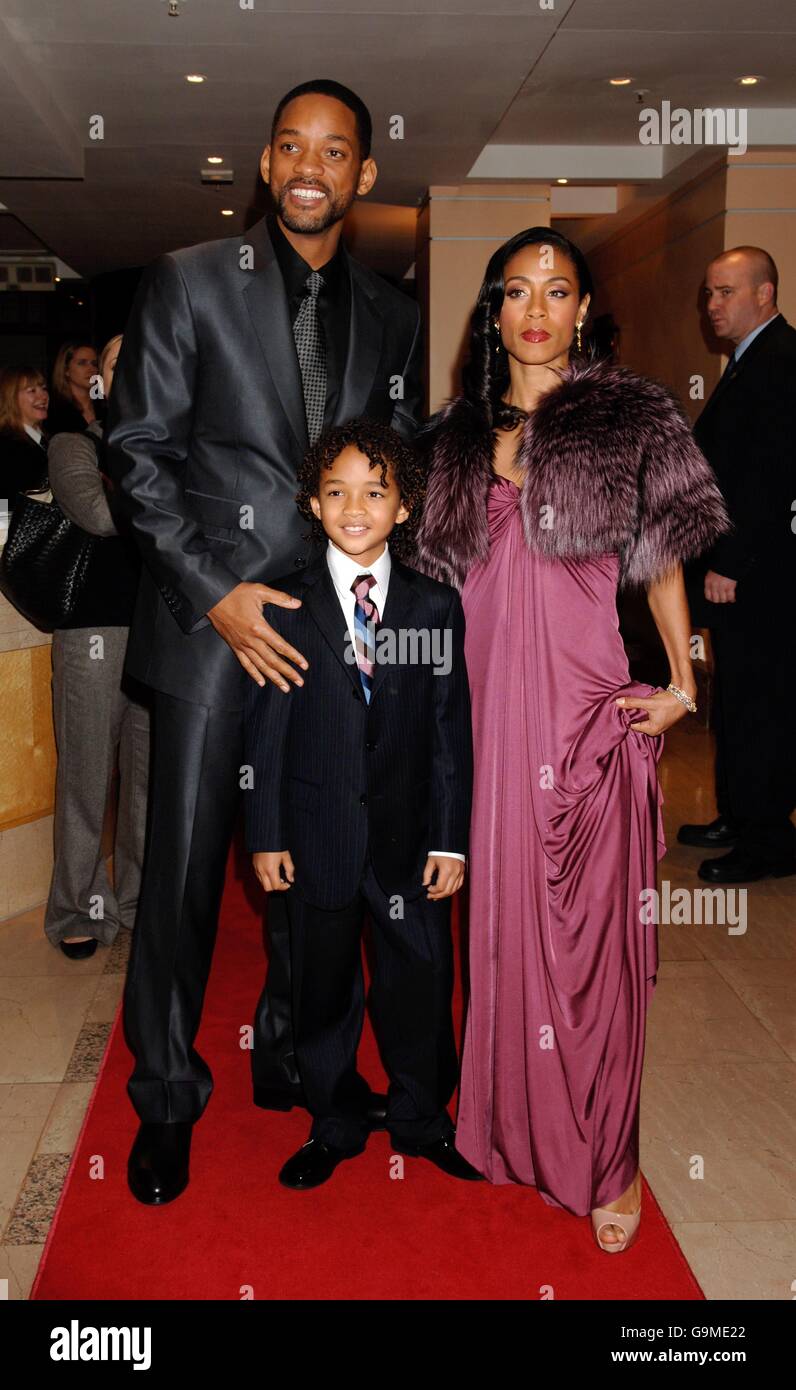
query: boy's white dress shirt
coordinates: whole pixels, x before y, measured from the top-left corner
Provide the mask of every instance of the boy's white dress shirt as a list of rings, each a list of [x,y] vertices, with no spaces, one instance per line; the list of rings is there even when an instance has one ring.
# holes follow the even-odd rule
[[[327,543],[326,558],[331,577],[344,614],[352,647],[355,648],[355,623],[354,618],[356,599],[351,587],[357,575],[372,573],[376,581],[368,593],[381,617],[384,613],[388,590],[391,568],[391,556],[386,542],[382,553],[369,567],[344,553],[329,539]],[[465,862],[465,856],[457,852],[435,850],[426,852],[431,856],[450,857]]]

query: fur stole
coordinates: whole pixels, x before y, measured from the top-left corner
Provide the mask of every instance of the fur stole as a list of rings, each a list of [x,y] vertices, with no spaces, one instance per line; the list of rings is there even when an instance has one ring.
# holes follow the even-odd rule
[[[648,583],[709,548],[731,526],[714,474],[693,439],[690,424],[677,398],[662,384],[605,361],[567,366],[560,384],[546,395],[521,429],[516,462],[524,479],[519,502],[526,545],[551,558],[620,553],[620,587]],[[462,396],[450,400],[420,431],[416,442],[427,458],[429,471],[425,508],[417,531],[415,565],[420,571],[461,588],[469,568],[488,557],[487,494],[492,477],[492,433],[478,407]]]

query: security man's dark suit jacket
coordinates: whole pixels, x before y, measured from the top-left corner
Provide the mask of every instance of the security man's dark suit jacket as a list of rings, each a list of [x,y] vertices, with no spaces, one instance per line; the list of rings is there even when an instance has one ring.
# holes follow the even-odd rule
[[[411,899],[423,894],[422,875],[429,850],[448,850],[466,854],[472,791],[472,747],[469,691],[464,656],[464,617],[458,592],[393,560],[382,626],[397,634],[402,629],[450,631],[450,674],[436,674],[433,664],[411,660],[412,644],[407,642],[404,665],[376,661],[370,702],[366,705],[357,664],[353,662],[346,621],[323,553],[299,576],[287,576],[279,585],[303,601],[300,609],[279,611],[284,637],[304,653],[309,663],[303,685],[284,693],[271,684],[249,691],[245,724],[245,762],[252,770],[252,787],[244,793],[247,848],[251,851],[290,851],[296,871],[295,891],[315,907],[337,909],[348,905],[357,893],[368,848],[377,880],[385,893]]]
[[[796,497],[796,331],[781,314],[772,320],[743,352],[731,376],[720,381],[695,424],[693,435],[714,470],[734,527],[688,570],[689,597],[693,621],[699,626],[715,627],[731,619],[736,624],[742,609],[753,626],[793,600],[792,588],[796,574],[796,536],[792,530],[793,502]],[[735,612],[728,616],[726,606],[707,602],[703,595],[703,578],[708,569],[738,581]],[[782,583],[791,588],[790,594],[782,594]]]
[[[265,582],[306,563],[310,550],[303,536],[308,527],[295,509],[296,469],[308,446],[302,386],[283,281],[264,217],[243,234],[161,255],[145,273],[126,328],[109,404],[106,463],[141,547],[144,572],[128,650],[128,670],[155,689],[186,700],[229,709],[242,708],[249,678],[205,614],[241,580]],[[332,424],[361,415],[391,424],[403,437],[413,437],[419,422],[422,354],[419,306],[343,251],[351,277],[349,353]],[[395,376],[403,379],[403,398],[396,398]]]
[[[768,323],[741,355],[734,372],[721,380],[695,425],[695,438],[714,470],[735,528],[686,572],[693,624],[710,628],[715,660],[713,714],[716,739],[716,797],[719,814],[737,826],[737,853],[781,867],[796,856],[796,836],[790,817],[796,801],[796,758],[791,728],[796,662],[792,637],[796,574],[796,536],[793,529],[796,488],[796,331],[780,314]],[[704,599],[704,575],[707,569],[738,581],[734,603],[716,604]]]

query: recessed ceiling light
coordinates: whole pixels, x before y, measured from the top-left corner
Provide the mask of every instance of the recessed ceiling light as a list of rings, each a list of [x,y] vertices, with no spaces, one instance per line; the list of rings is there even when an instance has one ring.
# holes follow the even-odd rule
[[[620,78],[613,78],[609,79],[610,85],[618,86],[627,85],[633,80],[629,77],[622,77]]]
[[[751,75],[747,75],[735,80],[741,85],[756,85],[760,80],[759,76]]]
[[[219,156],[208,156],[207,159],[209,164],[219,164],[223,162],[223,157]]]
[[[568,179],[566,178],[559,178],[555,181],[560,185],[564,185],[568,183]]]
[[[205,76],[198,74],[187,74],[186,77],[186,81],[190,83],[203,83],[205,80]]]
[[[234,209],[221,209],[221,215],[230,216],[234,215]]]

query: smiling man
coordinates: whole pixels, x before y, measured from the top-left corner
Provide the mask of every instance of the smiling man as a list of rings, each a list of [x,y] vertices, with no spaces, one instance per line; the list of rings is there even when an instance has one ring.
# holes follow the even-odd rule
[[[176,1198],[188,1182],[191,1133],[213,1090],[210,1069],[194,1047],[215,939],[228,848],[243,781],[242,711],[249,681],[301,684],[306,662],[262,616],[263,603],[293,608],[298,601],[267,586],[269,579],[308,564],[307,528],[295,505],[298,462],[324,429],[360,415],[390,424],[405,438],[416,432],[420,402],[421,333],[418,306],[349,256],[341,238],[343,218],[357,195],[367,195],[376,180],[369,112],[357,95],[334,81],[318,79],[294,88],[279,102],[260,167],[277,209],[240,235],[162,255],[144,275],[125,333],[110,406],[109,465],[142,550],[144,574],[130,641],[128,669],[154,689],[154,751],[148,848],[125,996],[125,1028],[136,1061],[128,1089],[141,1123],[128,1166],[131,1190],[140,1201],[159,1204]],[[270,911],[270,975],[256,1018],[253,1075],[257,1103],[282,1110],[303,1102],[292,1050],[288,941],[284,910],[276,903]]]

